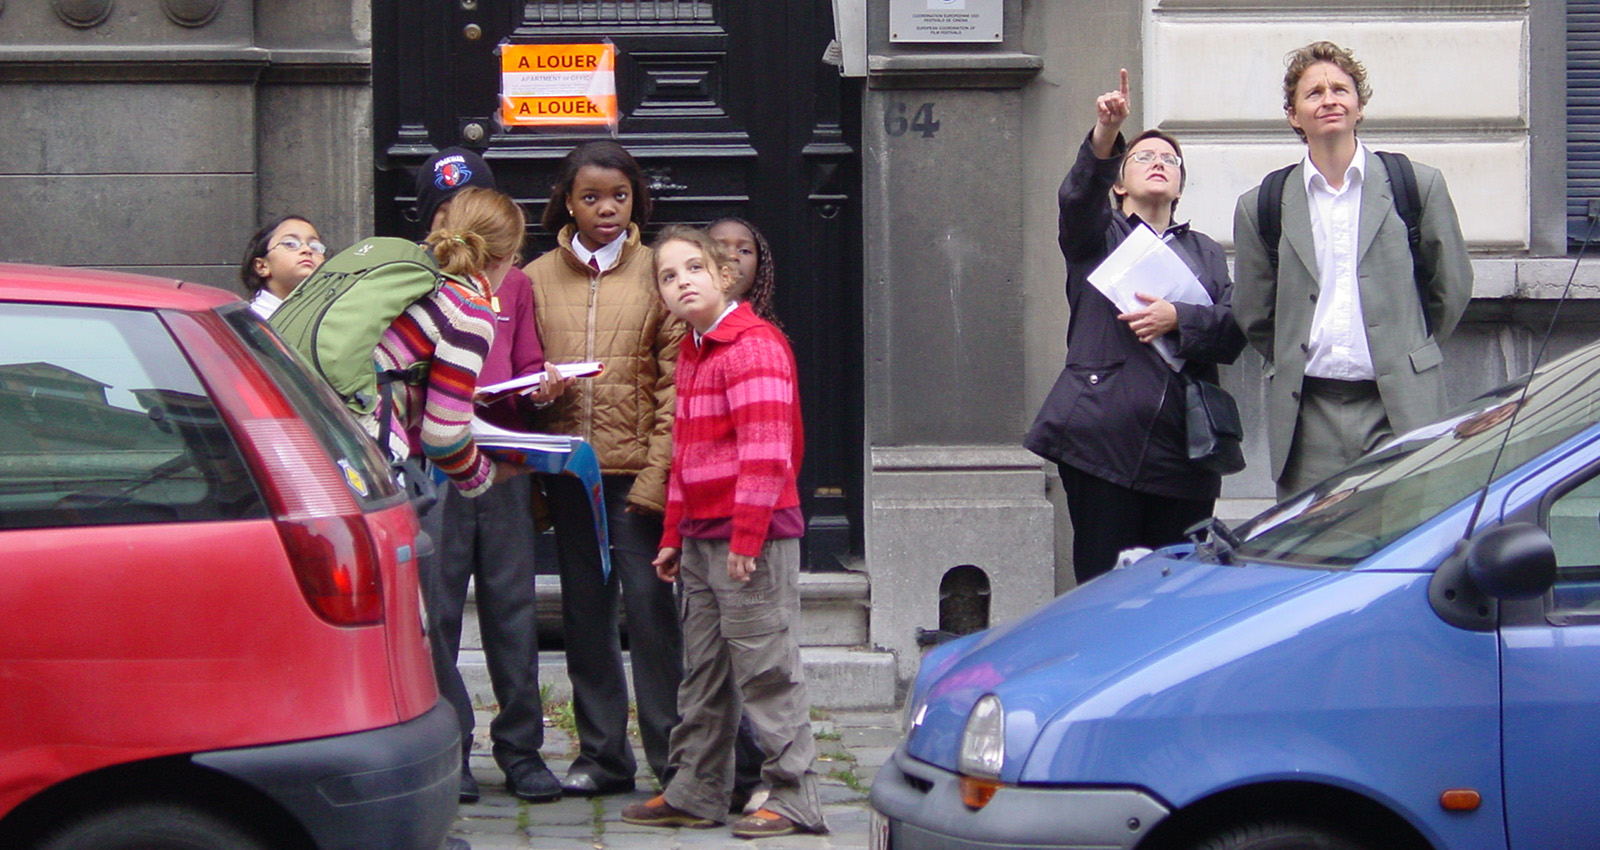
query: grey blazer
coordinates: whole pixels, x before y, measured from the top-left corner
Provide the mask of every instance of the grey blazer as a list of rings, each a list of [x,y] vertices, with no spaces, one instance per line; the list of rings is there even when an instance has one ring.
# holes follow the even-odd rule
[[[1381,160],[1367,150],[1358,243],[1358,284],[1380,398],[1397,435],[1437,419],[1446,409],[1439,343],[1453,332],[1472,296],[1473,272],[1446,183],[1436,168],[1414,163],[1422,207],[1420,249],[1430,260],[1434,275],[1420,290],[1415,281],[1405,224],[1394,208],[1392,189]],[[1284,188],[1278,275],[1272,276],[1257,221],[1258,185],[1239,197],[1234,216],[1236,271],[1232,302],[1235,316],[1251,345],[1265,357],[1267,369],[1267,410],[1272,478],[1281,479],[1296,425],[1311,324],[1319,287],[1303,162],[1291,172]]]

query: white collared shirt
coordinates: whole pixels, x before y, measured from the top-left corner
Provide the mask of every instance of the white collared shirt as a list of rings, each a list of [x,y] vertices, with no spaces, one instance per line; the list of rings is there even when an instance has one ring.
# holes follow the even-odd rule
[[[576,231],[571,240],[571,248],[581,263],[588,265],[592,256],[602,271],[608,270],[616,264],[627,238],[626,231],[596,251],[589,251],[582,243]]]
[[[281,299],[264,287],[254,295],[250,303],[251,309],[263,319],[269,319],[282,303]]]
[[[1360,229],[1360,213],[1365,176],[1366,149],[1358,142],[1354,157],[1345,174],[1342,187],[1334,190],[1306,155],[1303,170],[1307,192],[1320,293],[1313,313],[1305,373],[1309,376],[1345,380],[1373,380],[1376,376],[1369,348],[1359,286],[1358,253]]]
[[[703,334],[697,331],[693,333],[695,347],[699,347],[704,336],[714,331],[727,316],[737,308],[738,304],[737,300],[729,299],[724,309],[714,322],[709,326]]]

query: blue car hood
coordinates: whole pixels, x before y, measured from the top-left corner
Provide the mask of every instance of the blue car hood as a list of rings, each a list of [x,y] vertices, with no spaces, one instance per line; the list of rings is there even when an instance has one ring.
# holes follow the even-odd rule
[[[1254,565],[1228,566],[1156,553],[1129,567],[1112,571],[1062,596],[1023,619],[940,648],[925,658],[913,698],[916,724],[906,742],[910,756],[954,770],[960,740],[971,706],[987,692],[1000,695],[1008,717],[1007,739],[1031,740],[1032,732],[1014,728],[1018,718],[1031,718],[1035,731],[1111,679],[1180,648],[1192,636],[1216,624],[1260,608],[1296,590],[1348,574],[1320,570]]]

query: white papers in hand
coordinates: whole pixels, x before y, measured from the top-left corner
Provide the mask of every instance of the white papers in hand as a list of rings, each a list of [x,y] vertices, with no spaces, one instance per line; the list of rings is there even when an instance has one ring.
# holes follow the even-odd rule
[[[515,391],[531,392],[543,383],[547,374],[542,371],[520,376],[490,385],[477,387],[474,395],[480,403],[487,403],[507,393]],[[559,375],[564,378],[592,377],[601,374],[604,370],[604,363],[597,361],[562,364],[551,364]]]
[[[574,441],[582,439],[575,436],[514,431],[496,426],[476,416],[471,423],[471,433],[476,443],[483,447],[495,447],[533,449],[558,452],[570,452]]]
[[[1165,241],[1146,226],[1140,225],[1089,275],[1089,281],[1123,313],[1133,312],[1147,306],[1135,296],[1142,293],[1175,303],[1212,305],[1212,298],[1189,267]],[[1174,371],[1181,370],[1184,360],[1175,356],[1168,340],[1158,338],[1153,346]]]

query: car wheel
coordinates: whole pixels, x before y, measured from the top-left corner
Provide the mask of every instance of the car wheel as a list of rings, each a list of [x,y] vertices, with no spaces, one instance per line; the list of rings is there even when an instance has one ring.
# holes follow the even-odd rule
[[[1196,846],[1194,850],[1368,850],[1367,845],[1321,827],[1291,822],[1268,821],[1239,826],[1214,835]]]
[[[37,850],[274,850],[257,836],[204,810],[173,803],[138,803],[96,812],[73,819],[53,830],[35,846]]]

